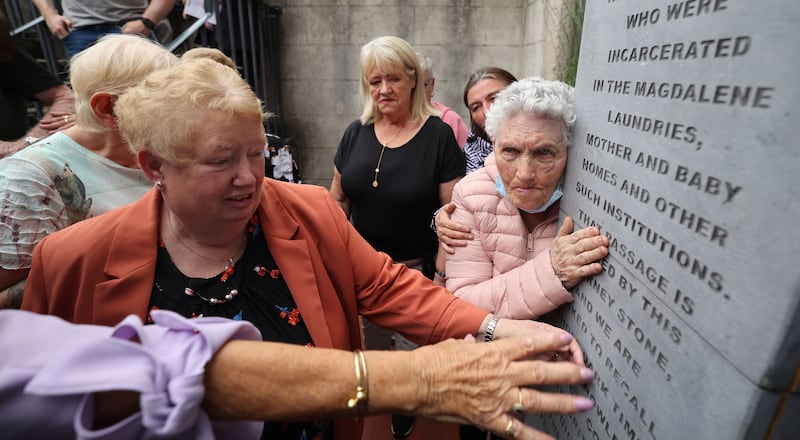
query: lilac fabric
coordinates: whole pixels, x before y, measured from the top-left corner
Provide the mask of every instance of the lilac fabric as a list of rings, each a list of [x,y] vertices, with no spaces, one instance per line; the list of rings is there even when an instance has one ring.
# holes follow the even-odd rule
[[[151,311],[155,325],[144,326],[137,316],[129,316],[115,327],[70,324],[58,318],[15,310],[2,310],[0,314],[0,424],[3,438],[94,439],[131,439],[176,438],[209,439],[220,438],[255,439],[260,437],[262,422],[212,422],[200,407],[203,397],[203,376],[206,363],[225,342],[232,339],[262,340],[258,330],[249,323],[218,318],[187,319],[168,311]],[[90,393],[109,390],[132,390],[140,392],[140,412],[110,427],[92,431],[93,401]],[[135,336],[140,342],[131,341]]]

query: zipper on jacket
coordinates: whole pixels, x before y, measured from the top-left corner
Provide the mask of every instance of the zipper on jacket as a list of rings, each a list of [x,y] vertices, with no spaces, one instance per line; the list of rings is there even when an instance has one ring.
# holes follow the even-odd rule
[[[532,232],[528,232],[527,245],[528,259],[530,259],[530,257],[533,251],[533,234]]]

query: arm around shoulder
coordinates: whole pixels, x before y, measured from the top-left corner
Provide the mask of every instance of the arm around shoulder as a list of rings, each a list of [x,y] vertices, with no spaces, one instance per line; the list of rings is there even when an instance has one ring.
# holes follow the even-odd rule
[[[566,302],[572,301],[572,297],[556,276],[549,261],[549,253],[545,250],[526,262],[525,230],[501,209],[502,205],[495,206],[496,198],[487,187],[492,186],[489,180],[484,182],[474,180],[481,175],[477,174],[464,179],[464,183],[472,182],[469,198],[464,193],[464,185],[459,185],[454,193],[455,210],[452,215],[452,220],[469,226],[475,238],[466,241],[466,246],[455,249],[454,253],[446,255],[447,288],[461,298],[500,316],[521,319],[535,318]]]

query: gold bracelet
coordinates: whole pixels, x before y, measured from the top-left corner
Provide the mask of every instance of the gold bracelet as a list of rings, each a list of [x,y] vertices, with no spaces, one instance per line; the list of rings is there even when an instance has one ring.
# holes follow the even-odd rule
[[[354,410],[356,419],[356,421],[360,421],[367,413],[368,400],[369,396],[367,370],[364,353],[360,350],[356,350],[354,353],[354,360],[357,386],[355,396],[347,400],[347,407]]]

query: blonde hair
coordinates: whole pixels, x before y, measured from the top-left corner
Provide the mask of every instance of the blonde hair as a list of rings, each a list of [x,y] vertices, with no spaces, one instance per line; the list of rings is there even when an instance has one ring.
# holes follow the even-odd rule
[[[185,52],[181,57],[182,60],[185,60],[201,58],[210,59],[228,67],[238,72],[238,70],[233,60],[218,49],[207,47],[195,47]]]
[[[373,101],[369,91],[369,82],[367,76],[375,69],[385,72],[402,72],[410,79],[416,79],[416,84],[411,93],[411,116],[414,121],[431,115],[439,116],[440,112],[434,109],[426,99],[424,87],[424,76],[416,53],[409,43],[401,38],[393,36],[385,36],[374,39],[363,46],[360,53],[361,73],[361,85],[360,89],[364,107],[360,119],[363,125],[375,122],[381,118],[376,105]]]
[[[102,92],[118,95],[138,83],[150,73],[176,64],[179,60],[163,47],[152,41],[142,37],[133,35],[111,34],[103,37],[95,44],[73,56],[69,62],[70,80],[74,94],[77,123],[86,133],[100,134],[111,130],[96,115],[91,107],[91,98],[96,93]]]
[[[234,117],[255,119],[261,125],[262,117],[262,107],[260,101],[246,81],[235,71],[210,59],[198,58],[183,61],[173,67],[152,73],[140,84],[131,88],[117,100],[116,111],[120,130],[134,154],[145,149],[168,162],[177,163],[190,155],[196,130],[202,122],[198,116],[211,111],[221,119]]]

